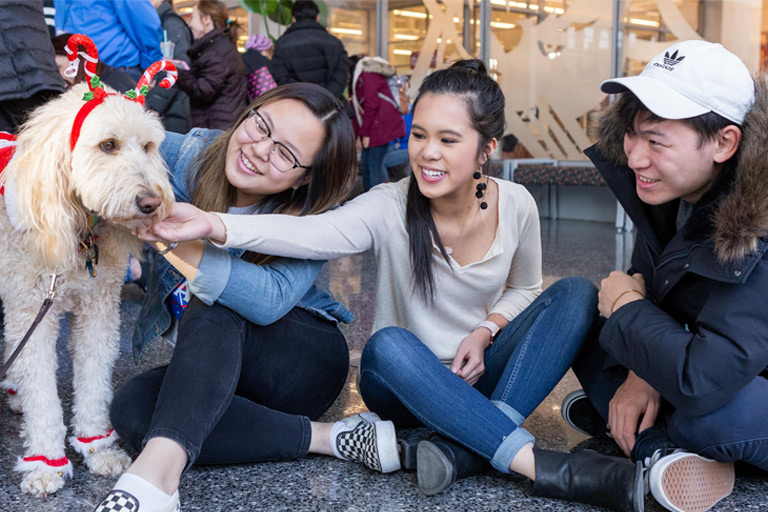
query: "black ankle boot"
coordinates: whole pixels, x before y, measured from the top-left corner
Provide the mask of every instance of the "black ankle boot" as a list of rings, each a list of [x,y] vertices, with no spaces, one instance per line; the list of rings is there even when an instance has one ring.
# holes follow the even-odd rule
[[[417,450],[417,474],[419,489],[426,495],[430,496],[440,493],[451,485],[457,480],[478,474],[490,468],[489,462],[481,457],[460,445],[435,433],[426,440],[419,442]]]
[[[536,496],[548,497],[580,502],[609,508],[618,512],[644,512],[644,482],[641,462],[633,463],[628,460],[606,456],[590,450],[585,450],[574,453],[563,453],[533,448],[536,474],[532,494]]]

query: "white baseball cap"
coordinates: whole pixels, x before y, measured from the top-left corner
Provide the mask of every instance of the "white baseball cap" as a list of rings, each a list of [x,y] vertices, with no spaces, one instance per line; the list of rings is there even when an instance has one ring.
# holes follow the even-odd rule
[[[654,114],[664,119],[686,119],[714,112],[735,123],[741,124],[754,101],[754,83],[748,70],[740,59],[721,45],[700,40],[690,40],[677,43],[655,57],[646,65],[640,75],[607,80],[601,83],[601,91],[612,94],[630,91]]]

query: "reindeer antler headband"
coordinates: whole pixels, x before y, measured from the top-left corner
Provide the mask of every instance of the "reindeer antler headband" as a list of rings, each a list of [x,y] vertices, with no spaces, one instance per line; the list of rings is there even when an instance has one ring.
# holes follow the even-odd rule
[[[90,112],[103,102],[107,96],[114,95],[106,92],[100,79],[95,73],[98,60],[98,51],[92,40],[83,34],[74,34],[69,39],[65,48],[70,63],[64,74],[69,77],[74,77],[78,71],[78,59],[83,59],[85,72],[90,91],[84,95],[83,100],[87,102],[81,107],[76,116],[72,127],[70,141],[71,150],[74,150],[84,121]],[[166,77],[159,83],[160,87],[169,88],[176,82],[178,74],[175,65],[168,61],[162,60],[154,63],[147,68],[134,89],[124,92],[123,97],[131,101],[135,101],[143,105],[145,104],[145,97],[149,89],[148,85],[158,72],[167,71]],[[78,46],[83,46],[86,51],[82,52],[78,51]]]

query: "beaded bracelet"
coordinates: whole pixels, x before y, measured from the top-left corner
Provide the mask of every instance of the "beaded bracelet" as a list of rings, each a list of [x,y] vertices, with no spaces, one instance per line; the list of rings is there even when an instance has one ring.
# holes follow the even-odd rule
[[[619,300],[624,296],[629,293],[634,292],[638,294],[644,299],[646,297],[641,292],[635,289],[628,289],[630,290],[626,290],[619,295],[614,301],[611,307],[611,314],[613,314],[615,310],[615,307]]]

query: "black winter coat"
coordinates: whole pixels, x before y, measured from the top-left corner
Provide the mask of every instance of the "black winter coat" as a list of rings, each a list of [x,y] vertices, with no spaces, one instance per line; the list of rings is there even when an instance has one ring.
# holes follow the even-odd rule
[[[273,77],[278,85],[295,82],[310,82],[323,86],[338,98],[342,97],[347,81],[349,64],[346,51],[341,41],[326,31],[325,27],[313,20],[295,21],[276,42],[272,60]]]
[[[148,108],[160,114],[164,127],[169,131],[185,134],[191,129],[192,125],[190,118],[190,104],[188,96],[177,85],[167,89],[156,87],[152,88],[147,95],[146,104]],[[172,8],[169,2],[163,2],[157,9],[163,28],[167,34],[168,40],[175,43],[173,59],[182,60],[190,64],[192,60],[186,55],[192,41],[192,34],[186,23]]]
[[[192,61],[191,70],[179,72],[177,85],[189,96],[192,126],[216,129],[229,129],[247,106],[247,87],[242,60],[234,44],[221,29],[215,29],[191,45],[187,53]]]
[[[634,174],[621,159],[623,132],[619,122],[613,127],[610,111],[602,122],[601,134],[611,133],[612,140],[603,139],[585,152],[594,163],[636,226],[637,234],[630,273],[640,272],[646,281],[647,299],[633,301],[617,309],[605,323],[600,335],[600,344],[618,364],[630,369],[653,386],[672,406],[689,416],[704,415],[722,406],[758,375],[768,376],[768,255],[768,146],[763,128],[768,122],[768,83],[763,76],[758,82],[755,105],[747,116],[738,164],[728,162],[711,187],[696,204],[687,222],[678,232],[676,222],[680,199],[658,206],[646,205],[637,197]]]
[[[54,59],[54,51],[44,17],[42,0],[3,0],[0,4],[0,101],[28,98],[40,91],[64,91],[65,85]]]

